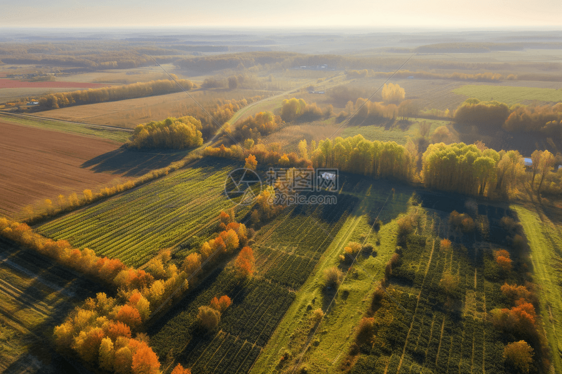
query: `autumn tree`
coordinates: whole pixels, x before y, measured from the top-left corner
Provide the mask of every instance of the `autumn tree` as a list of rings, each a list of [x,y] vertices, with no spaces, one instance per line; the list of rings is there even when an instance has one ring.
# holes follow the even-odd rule
[[[442,239],[440,243],[440,248],[445,251],[447,251],[451,249],[451,245],[452,245],[451,241],[448,239]]]
[[[131,368],[133,374],[159,374],[160,363],[158,357],[150,347],[144,342],[138,342],[138,346],[135,348],[135,352],[132,358],[132,364]],[[131,340],[130,346],[137,341]]]
[[[495,251],[494,252],[494,257],[497,264],[504,272],[508,272],[511,270],[512,266],[512,260],[510,259],[510,255],[508,251],[504,250],[497,250]]]
[[[382,91],[382,97],[385,102],[394,103],[398,103],[405,99],[405,90],[397,84],[389,83],[384,85]]]
[[[91,363],[95,361],[98,357],[99,352],[101,344],[105,334],[101,328],[92,328],[87,332],[82,330],[79,334],[75,339],[74,343],[73,348],[83,360]]]
[[[83,191],[83,195],[86,202],[91,202],[93,199],[93,194],[91,190],[90,189],[86,189]]]
[[[206,328],[207,330],[211,330],[215,329],[218,325],[220,321],[221,313],[217,310],[211,307],[205,306],[201,306],[198,313],[197,317],[202,326]]]
[[[131,331],[129,326],[119,321],[115,322],[116,321],[110,321],[104,328],[106,334],[111,340],[116,341],[118,337],[131,338]]]
[[[224,295],[219,298],[215,297],[211,300],[210,306],[214,309],[217,310],[222,313],[232,304],[232,300],[226,295]]]
[[[503,357],[507,365],[522,373],[528,373],[533,359],[533,348],[530,347],[528,343],[523,340],[511,343],[504,347]]]
[[[324,276],[325,286],[328,287],[337,287],[341,282],[343,278],[343,273],[338,268],[334,266],[324,270]]]
[[[99,351],[99,367],[105,370],[109,371],[113,371],[114,364],[115,358],[114,345],[112,339],[107,337],[102,340]]]
[[[132,361],[133,355],[128,345],[120,348],[116,349],[115,355],[114,368],[115,372],[119,374],[129,374],[131,371]]]
[[[118,321],[122,322],[127,325],[134,329],[141,325],[142,321],[139,311],[135,308],[129,305],[123,305],[119,310],[115,318]]]
[[[537,189],[537,194],[540,194],[541,189],[544,181],[546,177],[550,174],[555,162],[555,157],[546,149],[542,154],[540,158],[539,169],[541,176],[538,188]]]
[[[176,365],[176,366],[171,373],[172,374],[191,374],[191,370],[187,368],[182,368],[184,367],[180,364]]]
[[[255,270],[255,261],[251,247],[243,247],[235,261],[235,270],[238,277],[244,278],[251,277]]]
[[[191,274],[201,266],[201,255],[197,253],[191,253],[185,258],[182,264],[182,268],[186,273]]]
[[[308,159],[308,154],[307,141],[303,139],[304,140],[299,141],[298,146],[298,150],[300,157],[304,159]]]
[[[254,170],[256,170],[257,166],[257,161],[255,156],[251,154],[245,159],[245,166],[243,166],[247,169]]]

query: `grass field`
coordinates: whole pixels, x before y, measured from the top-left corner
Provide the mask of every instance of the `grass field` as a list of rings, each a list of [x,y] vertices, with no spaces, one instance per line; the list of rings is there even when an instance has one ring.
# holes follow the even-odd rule
[[[0,164],[0,174],[6,177],[0,185],[0,213],[10,215],[20,212],[24,206],[46,198],[55,199],[60,194],[67,195],[76,191],[80,192],[87,188],[93,189],[121,177],[120,173],[99,173],[82,165],[94,158],[117,149],[121,144],[111,141],[92,137],[88,137],[0,122],[0,157],[5,161]]]
[[[524,104],[529,104],[535,101],[540,102],[558,102],[562,100],[562,89],[530,87],[502,86],[489,85],[465,85],[455,89],[452,92],[459,95],[463,95],[467,98],[476,98],[483,101],[494,100],[511,105],[519,103]]]
[[[50,339],[53,328],[64,320],[66,314],[87,297],[95,295],[96,286],[78,278],[73,274],[34,253],[19,248],[1,239],[0,247],[0,371],[8,373],[36,373],[75,372],[45,342]]]
[[[514,283],[518,275],[511,275],[508,280],[499,276],[492,259],[491,249],[507,248],[506,233],[499,225],[499,219],[509,213],[505,208],[480,204],[478,208],[478,217],[487,229],[471,234],[462,234],[449,229],[447,222],[448,213],[454,209],[460,212],[467,211],[464,198],[418,191],[421,207],[409,207],[422,213],[422,219],[404,249],[401,265],[393,273],[387,294],[392,296],[374,316],[378,326],[374,345],[355,357],[353,373],[504,373],[503,364],[499,358],[508,338],[493,328],[487,318],[487,313],[494,308],[507,307],[499,289],[504,282]],[[361,206],[374,199],[367,211],[382,211],[383,225],[379,233],[366,240],[375,247],[376,256],[359,255],[357,263],[344,282],[316,334],[312,336],[315,326],[312,320],[312,310],[320,307],[325,311],[334,294],[322,290],[322,269],[338,264],[337,257],[349,241],[360,241],[371,227],[359,209],[347,219],[312,275],[297,294],[296,299],[253,368],[251,373],[275,373],[292,372],[293,365],[308,346],[299,369],[308,372],[339,373],[355,336],[354,330],[370,304],[370,296],[378,281],[383,277],[385,264],[396,249],[397,225],[391,219],[407,209],[407,201],[413,190],[397,190],[391,201],[383,208],[384,188],[372,186],[370,196],[362,191],[358,196],[365,196]],[[440,276],[448,270],[460,278],[457,300],[451,309],[442,306],[447,299],[439,287]],[[453,252],[439,250],[439,237],[448,237],[455,243]],[[288,352],[288,361],[279,359]]]
[[[512,205],[511,207],[516,213],[524,228],[531,250],[531,255],[536,281],[541,286],[541,314],[546,331],[552,353],[552,361],[557,372],[562,372],[562,291],[560,287],[562,280],[562,217],[559,212],[551,208],[544,210],[537,206],[530,206]]]
[[[26,117],[16,117],[8,115],[2,115],[0,112],[0,120],[5,123],[10,123],[42,129],[53,130],[65,133],[97,137],[121,143],[125,143],[130,137],[131,133],[127,131],[122,131],[114,129],[106,129],[84,125],[75,124],[46,119]]]
[[[402,129],[399,123],[391,126],[388,129],[384,126],[371,125],[363,126],[345,126],[340,136],[344,137],[351,137],[360,134],[366,139],[372,141],[376,140],[383,141],[394,141],[399,144],[405,145],[408,139],[414,139],[419,136],[419,123],[425,121],[431,125],[430,134],[438,127],[447,125],[451,122],[447,121],[429,120],[417,118],[412,118]]]
[[[360,183],[352,177],[344,182],[348,187],[338,194],[338,204],[330,205],[295,206],[289,207],[272,221],[261,227],[253,245],[256,262],[256,273],[252,280],[241,284],[230,272],[230,267],[218,269],[185,300],[160,320],[150,331],[152,345],[162,355],[169,352],[167,366],[173,366],[178,362],[198,373],[247,373],[269,340],[285,313],[291,305],[299,289],[313,271],[323,254],[348,218],[359,201],[354,192]],[[233,301],[233,305],[222,315],[218,332],[206,333],[199,329],[196,317],[199,306],[208,305],[213,296],[227,294]]]
[[[353,197],[354,205],[342,200],[344,205],[349,207],[349,214],[343,217],[344,222],[338,223],[339,229],[328,232],[325,228],[317,237],[323,241],[324,251],[315,268],[297,294],[293,304],[253,368],[251,373],[267,373],[284,371],[287,367],[279,365],[279,359],[285,350],[291,352],[290,357],[296,357],[303,351],[312,328],[312,311],[318,308],[326,310],[334,294],[323,290],[323,274],[325,269],[339,265],[339,255],[343,253],[343,248],[351,241],[362,242],[363,235],[367,234],[371,226],[370,219],[374,220],[378,216],[384,223],[379,234],[369,237],[367,244],[372,244],[376,252],[372,254],[363,254],[359,256],[360,267],[357,273],[347,278],[320,329],[316,338],[307,352],[307,369],[311,372],[333,372],[333,365],[349,347],[352,342],[350,333],[361,317],[361,312],[367,301],[366,297],[372,289],[372,285],[384,269],[384,264],[394,252],[396,240],[396,225],[391,220],[407,209],[407,201],[413,192],[411,188],[383,181],[366,180],[353,175],[343,175],[344,184],[338,198],[346,196]],[[289,236],[285,234],[285,241],[277,240],[272,234],[271,241],[282,247]],[[313,232],[318,230],[316,223],[308,221]],[[391,191],[394,186],[395,192],[393,196]],[[284,232],[276,230],[279,235]],[[381,240],[377,246],[377,239]],[[384,205],[388,198],[389,203]]]
[[[139,124],[157,120],[159,121],[169,117],[180,117],[186,114],[188,109],[199,105],[208,106],[215,106],[216,101],[220,99],[235,99],[240,100],[244,98],[268,94],[268,92],[242,89],[236,90],[198,90],[187,93],[183,92],[133,99],[76,106],[36,113],[39,116],[56,119],[127,128],[134,128]]]
[[[185,249],[180,245],[195,236],[201,236],[207,230],[215,229],[217,225],[216,220],[220,211],[228,209],[234,205],[224,196],[224,184],[229,171],[242,166],[227,160],[215,158],[207,158],[186,169],[175,172],[166,177],[97,204],[88,207],[50,222],[37,228],[39,232],[49,237],[69,240],[74,246],[93,249],[97,254],[120,259],[127,265],[140,266],[146,262],[161,249],[177,246],[176,250]]]

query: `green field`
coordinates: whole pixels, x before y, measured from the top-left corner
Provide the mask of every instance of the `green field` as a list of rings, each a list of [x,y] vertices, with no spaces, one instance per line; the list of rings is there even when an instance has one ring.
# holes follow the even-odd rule
[[[512,209],[516,211],[518,217],[525,231],[531,250],[531,257],[535,274],[535,280],[541,287],[541,314],[546,331],[552,353],[552,361],[557,372],[562,372],[562,359],[561,355],[562,349],[562,293],[560,287],[562,280],[562,222],[554,216],[548,214],[539,207],[532,206],[526,207],[518,205],[511,205]],[[560,211],[555,214],[560,216]]]
[[[381,306],[373,315],[376,321],[374,344],[370,346],[362,346],[351,373],[506,373],[501,357],[504,345],[514,339],[494,328],[489,321],[488,314],[491,309],[510,307],[499,291],[504,282],[521,284],[522,278],[515,271],[504,276],[499,273],[492,257],[492,249],[505,247],[505,233],[498,226],[498,219],[508,212],[503,209],[481,205],[479,209],[479,222],[484,222],[483,229],[471,234],[462,234],[447,225],[448,212],[431,209],[422,215],[422,220],[415,233],[410,235],[403,249],[399,266],[393,268],[389,286]],[[440,287],[441,276],[448,272],[459,278],[459,283],[454,292],[448,297]],[[423,208],[441,204],[439,197],[421,196]],[[453,242],[453,250],[445,251],[440,248],[440,238],[448,236]]]
[[[496,100],[511,105],[520,103],[527,104],[534,101],[545,102],[558,102],[562,100],[562,89],[528,87],[506,86],[482,85],[465,85],[455,89],[454,88],[453,93],[466,96],[468,98],[476,98],[482,101]]]
[[[178,171],[168,176],[100,203],[93,205],[40,226],[37,231],[48,237],[68,240],[73,245],[80,248],[90,248],[98,254],[122,260],[126,265],[139,266],[145,263],[161,249],[172,247],[183,249],[182,245],[194,236],[200,236],[215,228],[215,222],[219,212],[228,209],[234,205],[224,196],[224,185],[228,172],[238,166],[229,160],[213,158],[208,158],[198,162],[191,168]]]
[[[100,127],[75,124],[52,120],[48,120],[28,118],[9,116],[0,114],[0,121],[32,127],[80,135],[94,136],[119,142],[124,143],[130,138],[131,132],[109,129],[104,129]]]
[[[198,373],[247,373],[266,345],[268,356],[272,343],[267,343],[283,318],[283,324],[277,330],[286,328],[291,322],[291,318],[283,315],[291,308],[295,299],[302,305],[302,294],[309,295],[310,290],[300,289],[310,276],[323,270],[327,259],[332,260],[335,252],[342,251],[338,244],[334,247],[333,238],[349,237],[348,221],[354,222],[363,217],[355,214],[360,210],[364,212],[370,205],[362,202],[359,196],[370,189],[371,183],[365,183],[359,176],[342,176],[343,189],[337,194],[338,204],[330,205],[300,205],[288,207],[277,217],[259,229],[253,245],[256,262],[256,273],[252,280],[240,284],[230,273],[230,267],[218,269],[185,300],[173,309],[150,329],[151,343],[160,355],[170,352],[166,367],[172,367],[178,362]],[[199,330],[196,317],[198,307],[209,303],[212,297],[225,294],[232,298],[233,304],[222,316],[218,332],[204,334]],[[373,201],[385,200],[390,190],[389,184],[384,188],[372,190]],[[386,193],[376,194],[374,190]]]
[[[324,270],[339,264],[339,255],[343,253],[343,248],[351,241],[362,242],[363,235],[367,235],[371,226],[370,220],[374,220],[377,215],[385,223],[378,234],[369,236],[367,243],[373,245],[376,255],[359,255],[360,268],[354,275],[347,278],[335,302],[331,307],[318,333],[321,337],[310,346],[305,360],[309,372],[333,372],[333,363],[342,357],[341,353],[347,351],[351,343],[350,332],[359,321],[373,283],[380,278],[387,260],[394,252],[396,240],[396,224],[391,220],[407,210],[407,202],[413,192],[411,188],[379,180],[366,179],[350,175],[339,175],[343,182],[343,188],[339,196],[348,194],[356,199],[352,206],[353,210],[346,217],[339,230],[329,232],[326,228],[316,236],[322,240],[329,239],[317,265],[297,294],[296,299],[253,368],[251,373],[272,373],[287,367],[278,367],[280,354],[290,350],[292,358],[297,357],[307,343],[307,338],[313,326],[312,319],[312,311],[320,307],[325,311],[334,293],[325,293],[322,288]],[[271,235],[265,242],[278,243],[276,247],[282,247],[285,243],[294,241],[289,234],[290,230],[276,230],[277,235],[285,234],[285,240],[276,240],[275,235]],[[314,222],[309,221],[308,225],[316,226]],[[393,187],[396,193],[391,193]],[[313,227],[313,231],[319,230]]]
[[[367,126],[349,126],[345,128],[341,135],[343,138],[350,137],[360,134],[366,139],[372,141],[376,140],[383,141],[394,141],[399,144],[404,145],[407,143],[408,139],[414,139],[419,136],[419,123],[425,121],[431,124],[430,135],[437,127],[444,126],[450,123],[449,121],[429,120],[414,118],[405,130],[395,125],[386,130],[384,126],[369,125]]]

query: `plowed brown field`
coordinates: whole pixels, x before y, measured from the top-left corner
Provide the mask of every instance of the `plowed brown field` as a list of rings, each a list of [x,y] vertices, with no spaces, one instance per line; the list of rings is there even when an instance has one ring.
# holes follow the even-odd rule
[[[60,194],[66,195],[88,188],[92,190],[111,181],[121,175],[106,173],[96,173],[88,168],[80,167],[83,163],[95,157],[117,149],[122,144],[114,142],[70,134],[21,126],[0,122],[0,214],[12,215],[21,211],[24,206],[34,203],[41,199],[50,198],[56,205],[56,197]]]

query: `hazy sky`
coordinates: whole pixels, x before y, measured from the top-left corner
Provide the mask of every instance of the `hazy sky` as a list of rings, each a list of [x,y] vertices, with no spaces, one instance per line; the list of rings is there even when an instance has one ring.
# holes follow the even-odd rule
[[[340,27],[385,28],[409,27],[416,28],[459,28],[558,27],[562,26],[562,0],[462,0],[387,0],[383,1],[367,0],[138,0],[26,0],[20,1],[0,0],[0,27],[167,27],[218,27],[298,27],[325,28]]]

